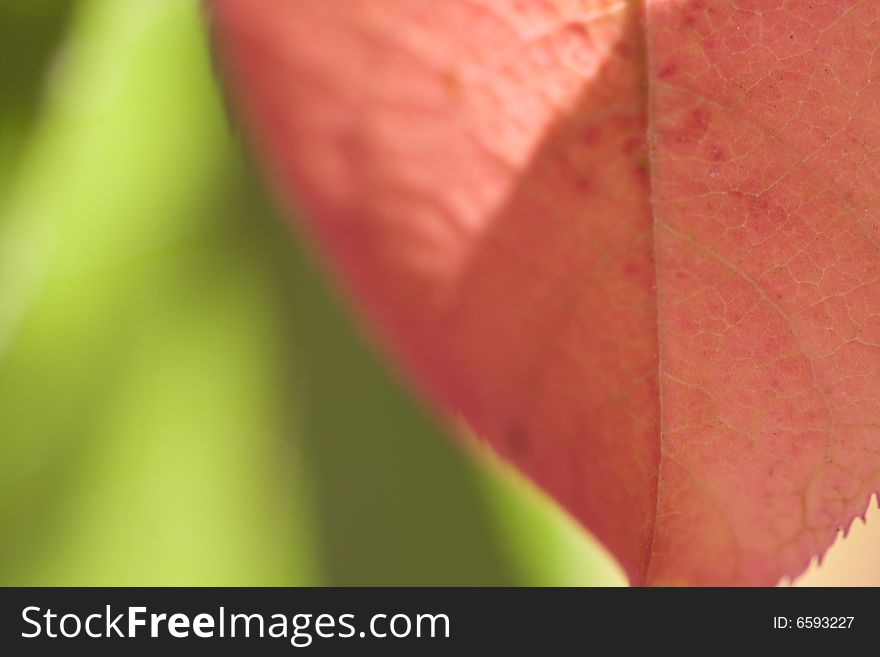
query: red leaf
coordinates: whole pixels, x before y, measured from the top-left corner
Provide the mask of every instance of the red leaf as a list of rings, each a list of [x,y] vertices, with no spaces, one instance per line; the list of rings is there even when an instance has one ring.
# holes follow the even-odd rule
[[[536,0],[297,0],[212,0],[213,20],[233,99],[281,194],[305,207],[310,226],[335,264],[353,298],[412,376],[448,413],[456,414],[549,492],[612,550],[634,583],[769,584],[801,572],[865,506],[880,483],[880,10],[877,2],[690,1]]]

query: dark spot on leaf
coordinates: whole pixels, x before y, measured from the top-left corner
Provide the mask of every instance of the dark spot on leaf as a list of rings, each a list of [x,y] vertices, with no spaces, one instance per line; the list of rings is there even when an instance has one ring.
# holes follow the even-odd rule
[[[659,70],[658,75],[660,79],[665,79],[673,76],[677,72],[678,68],[677,64],[674,62],[670,62],[665,65]]]
[[[512,455],[518,455],[528,450],[530,441],[527,431],[521,425],[513,425],[508,430],[506,434],[506,444]]]

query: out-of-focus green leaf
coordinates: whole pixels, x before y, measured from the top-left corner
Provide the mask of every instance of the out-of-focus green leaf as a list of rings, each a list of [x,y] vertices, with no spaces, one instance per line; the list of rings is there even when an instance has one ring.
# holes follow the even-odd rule
[[[12,172],[21,149],[30,135],[48,73],[65,29],[72,6],[72,0],[4,0],[0,5],[0,86],[0,200],[8,188]]]
[[[194,4],[170,0],[96,0],[80,4],[63,62],[37,134],[29,146],[15,185],[0,209],[0,488],[0,582],[24,584],[237,584],[312,582],[311,531],[295,454],[297,415],[278,399],[286,374],[276,352],[285,346],[258,236],[242,240],[243,217],[228,214],[224,189],[237,173],[223,113],[219,106]]]

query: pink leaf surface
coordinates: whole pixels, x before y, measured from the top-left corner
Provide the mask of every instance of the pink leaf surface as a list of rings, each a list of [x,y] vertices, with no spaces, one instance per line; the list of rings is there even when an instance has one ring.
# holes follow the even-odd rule
[[[880,3],[866,1],[538,0],[211,0],[210,7],[219,53],[236,110],[281,197],[304,210],[305,221],[333,264],[351,298],[415,383],[450,416],[463,418],[477,434],[551,494],[610,549],[635,584],[770,584],[803,571],[865,507],[880,482]]]

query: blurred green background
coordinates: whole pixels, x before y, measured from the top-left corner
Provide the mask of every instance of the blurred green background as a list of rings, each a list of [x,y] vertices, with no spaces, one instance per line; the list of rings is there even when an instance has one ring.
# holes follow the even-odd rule
[[[624,579],[599,547],[540,494],[485,453],[456,446],[377,358],[328,289],[310,257],[263,195],[222,106],[196,0],[0,0],[0,585],[360,585],[621,584]]]

